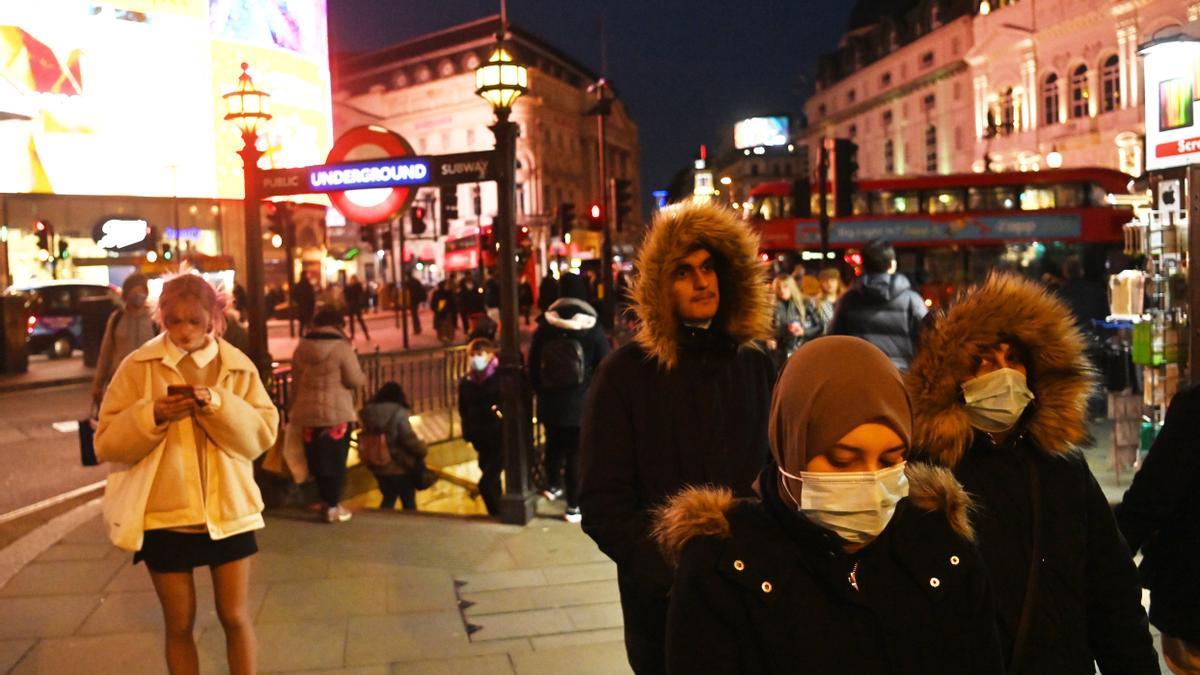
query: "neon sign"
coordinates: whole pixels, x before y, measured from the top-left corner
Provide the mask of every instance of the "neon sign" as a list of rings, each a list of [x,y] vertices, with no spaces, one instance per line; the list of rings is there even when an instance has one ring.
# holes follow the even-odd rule
[[[99,238],[94,237],[99,247],[111,250],[119,250],[128,248],[144,242],[151,230],[146,220],[140,219],[128,219],[108,218],[99,223],[95,229],[100,234]]]
[[[406,185],[425,184],[428,180],[430,169],[428,161],[423,159],[401,160],[395,159],[340,165],[326,166],[309,174],[309,186],[313,191],[324,192],[339,190],[392,187]]]

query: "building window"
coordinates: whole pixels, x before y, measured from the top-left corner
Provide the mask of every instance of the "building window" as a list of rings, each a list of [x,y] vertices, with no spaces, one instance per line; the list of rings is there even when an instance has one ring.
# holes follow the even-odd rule
[[[934,62],[934,51],[929,51],[924,53],[920,56],[919,63],[921,68],[927,68],[932,66]]]
[[[817,109],[817,113],[818,117],[825,117],[827,109],[825,104],[820,104]]]
[[[892,82],[892,76],[890,72],[885,72],[881,77],[881,87],[887,87],[891,86]]]
[[[857,128],[856,124],[850,124],[848,128],[848,138],[855,138],[857,134]]]
[[[847,101],[850,103],[854,103],[856,100],[856,90],[852,89],[847,92]]]
[[[1058,78],[1056,74],[1052,73],[1044,78],[1042,89],[1042,100],[1043,118],[1044,124],[1048,126],[1055,124],[1059,121],[1059,95]]]
[[[1013,132],[1015,127],[1015,111],[1013,94],[1013,90],[1010,86],[1002,92],[999,99],[999,133],[1006,135]]]
[[[1070,86],[1070,118],[1081,118],[1089,115],[1089,95],[1087,78],[1088,70],[1086,65],[1081,64],[1072,72]]]
[[[933,173],[937,171],[938,167],[937,140],[936,126],[928,125],[925,131],[925,145],[926,157],[925,168],[927,172]]]
[[[884,142],[883,152],[884,160],[884,172],[889,175],[893,174],[895,169],[894,144],[893,140],[889,139]]]
[[[1112,55],[1103,62],[1101,69],[1101,85],[1102,91],[1101,112],[1110,112],[1118,109],[1120,102],[1120,79],[1119,60],[1116,55]]]
[[[893,121],[893,112],[890,110],[885,110],[882,115],[882,123],[885,128],[889,128]]]
[[[936,98],[934,94],[928,94],[923,98],[922,103],[922,110],[927,113],[933,112],[936,104]]]
[[[963,148],[963,136],[961,127],[955,127],[954,136],[954,142],[955,150],[960,152]]]

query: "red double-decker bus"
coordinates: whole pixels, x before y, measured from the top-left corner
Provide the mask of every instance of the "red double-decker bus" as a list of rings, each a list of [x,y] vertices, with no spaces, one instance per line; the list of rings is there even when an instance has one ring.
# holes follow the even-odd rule
[[[1122,264],[1123,226],[1133,219],[1132,208],[1115,204],[1130,194],[1130,175],[1100,167],[1037,171],[900,177],[859,182],[852,197],[853,215],[831,218],[829,244],[843,260],[852,257],[855,249],[874,239],[888,239],[896,247],[900,266],[935,304],[947,300],[957,286],[981,279],[989,269],[1006,268],[1036,277],[1057,272],[1062,261],[1069,256],[1079,256],[1090,276],[1099,277],[1109,268]],[[797,217],[791,182],[764,183],[752,190],[744,206],[746,217],[761,235],[763,252],[782,262],[820,260],[821,234],[816,217]],[[818,213],[815,189],[810,212]]]
[[[443,268],[446,272],[472,272],[480,268],[481,255],[484,269],[493,269],[497,261],[497,245],[493,233],[493,226],[489,225],[469,228],[457,236],[447,237],[444,243],[445,249],[444,253]],[[525,275],[533,287],[537,287],[536,258],[527,227],[521,227],[517,233],[517,277]],[[482,233],[482,247],[480,241],[480,233]]]

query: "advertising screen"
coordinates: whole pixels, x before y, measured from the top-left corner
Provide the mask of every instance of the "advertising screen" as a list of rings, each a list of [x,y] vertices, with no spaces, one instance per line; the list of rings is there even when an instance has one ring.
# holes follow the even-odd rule
[[[736,123],[734,129],[734,136],[735,148],[742,149],[763,146],[775,146],[786,145],[789,141],[789,118],[785,116],[771,116],[745,119]]]
[[[233,90],[245,61],[257,89],[270,93],[270,111],[275,117],[262,129],[263,169],[321,164],[332,142],[332,131],[325,0],[40,0],[0,3],[0,154],[0,192],[227,198],[242,198],[241,138],[233,123],[225,121],[222,94]]]
[[[1200,162],[1200,128],[1196,116],[1196,103],[1200,96],[1200,42],[1175,42],[1155,45],[1147,50],[1144,61],[1145,77],[1146,155],[1146,170],[1156,170],[1182,166]]]

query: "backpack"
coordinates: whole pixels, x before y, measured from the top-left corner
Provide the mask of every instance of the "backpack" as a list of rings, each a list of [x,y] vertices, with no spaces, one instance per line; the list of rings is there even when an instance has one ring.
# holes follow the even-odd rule
[[[542,388],[551,389],[577,386],[584,383],[586,371],[584,351],[582,345],[578,340],[568,337],[557,337],[550,340],[543,346],[540,357],[540,378]]]
[[[359,430],[358,439],[358,448],[359,456],[368,467],[383,467],[389,465],[392,460],[386,433],[368,430],[364,428]]]

